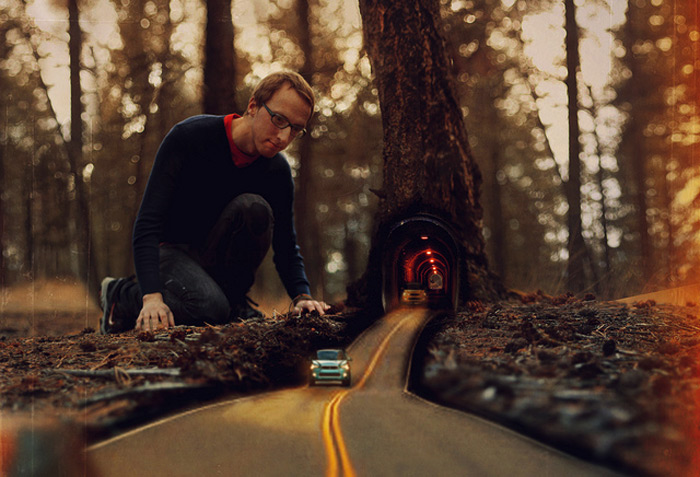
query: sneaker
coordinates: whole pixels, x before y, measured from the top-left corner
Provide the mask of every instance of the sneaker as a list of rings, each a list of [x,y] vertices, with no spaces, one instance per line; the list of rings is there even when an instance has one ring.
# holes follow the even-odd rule
[[[125,278],[119,278],[107,277],[102,280],[99,296],[99,301],[100,307],[103,311],[103,315],[100,322],[100,330],[102,334],[116,333],[130,329],[129,325],[118,319],[115,315],[115,308],[117,303],[114,298],[125,284],[131,281],[131,277]]]
[[[251,307],[251,303],[256,306],[260,306],[258,304],[247,296],[245,296],[244,301],[231,305],[231,313],[230,315],[231,321],[242,321],[254,318],[260,318],[264,317],[263,313],[252,306]]]

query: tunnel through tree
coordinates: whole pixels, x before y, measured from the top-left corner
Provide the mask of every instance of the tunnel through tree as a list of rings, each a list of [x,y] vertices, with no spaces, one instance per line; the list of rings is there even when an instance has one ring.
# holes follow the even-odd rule
[[[381,107],[384,139],[383,188],[377,192],[379,200],[367,271],[362,279],[349,288],[349,301],[362,303],[372,308],[381,308],[384,258],[391,229],[395,224],[419,214],[430,214],[449,226],[453,232],[457,250],[449,267],[459,273],[459,284],[452,282],[460,303],[476,299],[492,300],[502,295],[503,288],[498,279],[489,271],[481,231],[482,210],[478,198],[481,177],[470,150],[460,108],[455,97],[441,27],[438,1],[395,2],[391,0],[360,0],[365,46],[371,61]]]

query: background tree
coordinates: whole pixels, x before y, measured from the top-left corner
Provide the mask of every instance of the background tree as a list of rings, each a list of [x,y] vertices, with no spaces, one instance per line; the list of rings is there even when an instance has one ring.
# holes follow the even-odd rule
[[[304,259],[307,276],[312,286],[312,295],[319,296],[324,296],[324,265],[319,226],[315,211],[316,206],[313,192],[315,185],[315,156],[312,150],[312,139],[311,135],[305,135],[297,141],[299,160],[297,171],[295,189],[295,219],[298,239]],[[296,30],[297,42],[303,56],[303,60],[299,72],[313,88],[314,82],[314,51],[312,39],[311,25],[313,21],[311,15],[310,2],[306,0],[297,0],[295,7],[298,24]]]
[[[231,0],[206,0],[207,18],[205,32],[203,90],[203,112],[209,114],[226,114],[240,111],[236,104],[236,78],[234,46],[234,29],[231,12]]]
[[[584,261],[586,254],[586,247],[582,234],[581,211],[581,193],[580,138],[580,132],[578,116],[579,112],[578,101],[578,76],[580,67],[579,46],[579,30],[576,20],[576,8],[573,0],[565,0],[566,33],[566,54],[567,76],[566,80],[568,100],[569,150],[568,177],[565,187],[568,206],[567,221],[569,238],[568,243],[567,283],[570,290],[576,292],[583,291],[585,286],[584,267]]]

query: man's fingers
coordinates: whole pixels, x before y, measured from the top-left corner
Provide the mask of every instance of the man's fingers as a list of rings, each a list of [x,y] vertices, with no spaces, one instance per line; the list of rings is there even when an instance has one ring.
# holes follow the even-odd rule
[[[327,310],[331,307],[324,302],[320,302],[309,300],[303,300],[298,303],[293,309],[295,313],[309,312],[316,311],[321,315],[324,315],[326,310]]]
[[[135,329],[138,331],[148,332],[163,328],[164,329],[175,326],[174,315],[167,305],[163,304],[161,305],[163,306],[147,307],[142,310],[137,319]]]

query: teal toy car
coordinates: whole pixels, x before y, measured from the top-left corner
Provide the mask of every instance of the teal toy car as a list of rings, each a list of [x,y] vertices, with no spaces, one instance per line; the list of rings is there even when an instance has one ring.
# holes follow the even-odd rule
[[[326,382],[340,382],[344,387],[349,387],[351,383],[350,359],[344,350],[340,349],[325,349],[317,351],[315,358],[312,360],[310,368],[311,372],[311,386]]]

